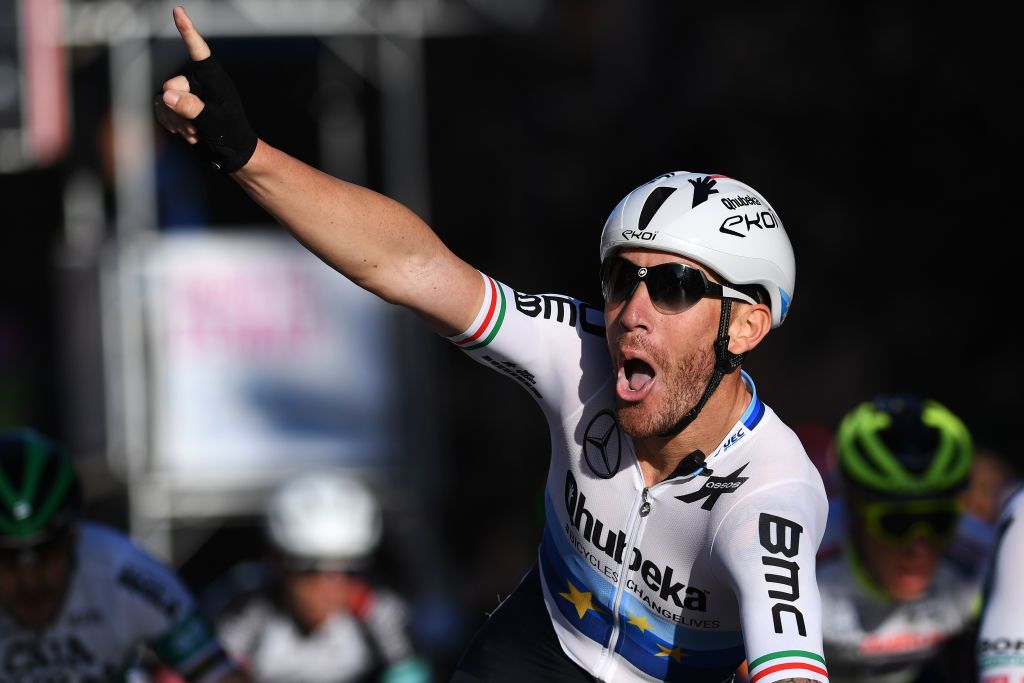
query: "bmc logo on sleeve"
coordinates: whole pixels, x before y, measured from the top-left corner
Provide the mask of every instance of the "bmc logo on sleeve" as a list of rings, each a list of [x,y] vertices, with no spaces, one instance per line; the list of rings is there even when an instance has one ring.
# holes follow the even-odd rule
[[[766,567],[778,568],[781,573],[764,573],[764,579],[771,584],[778,584],[781,589],[772,589],[768,591],[768,597],[779,601],[774,604],[771,609],[775,633],[784,633],[782,616],[784,612],[790,614],[800,636],[807,636],[803,615],[794,603],[799,599],[799,566],[796,562],[786,558],[794,558],[798,553],[802,526],[785,518],[767,513],[761,513],[759,519],[759,539],[761,546],[770,554],[762,556],[762,564]]]

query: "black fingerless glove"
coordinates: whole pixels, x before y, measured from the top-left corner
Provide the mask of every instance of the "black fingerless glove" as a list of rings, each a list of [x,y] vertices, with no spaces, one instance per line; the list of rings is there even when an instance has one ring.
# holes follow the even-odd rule
[[[196,146],[199,154],[216,169],[224,173],[231,173],[239,169],[247,163],[255,151],[258,139],[247,119],[238,92],[226,71],[212,56],[202,61],[188,61],[181,71],[188,80],[190,91],[201,99],[205,105],[202,111],[192,122],[197,131],[198,142]]]

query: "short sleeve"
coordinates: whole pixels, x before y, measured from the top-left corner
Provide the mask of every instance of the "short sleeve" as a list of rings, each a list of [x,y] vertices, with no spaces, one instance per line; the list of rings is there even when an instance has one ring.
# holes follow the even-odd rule
[[[485,282],[485,297],[475,321],[462,333],[448,338],[452,343],[482,364],[516,381],[527,390],[549,416],[557,414],[564,405],[576,405],[593,395],[611,377],[602,311],[572,297],[556,294],[528,294],[517,291],[486,275],[481,275]]]
[[[821,491],[804,482],[782,482],[751,493],[730,510],[717,530],[712,550],[713,558],[721,567],[734,589],[738,602],[751,683],[770,683],[791,678],[828,682],[822,642],[821,605],[816,581],[815,556],[824,531],[827,503]]]

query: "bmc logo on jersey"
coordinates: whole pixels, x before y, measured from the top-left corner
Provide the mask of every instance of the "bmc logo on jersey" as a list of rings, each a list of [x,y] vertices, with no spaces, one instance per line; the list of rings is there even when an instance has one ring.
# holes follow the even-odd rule
[[[761,557],[763,566],[777,568],[786,573],[764,573],[766,582],[780,585],[784,590],[768,590],[769,598],[781,600],[773,605],[771,610],[775,632],[781,635],[784,631],[782,616],[785,612],[790,614],[800,636],[807,636],[803,615],[794,603],[799,599],[799,565],[795,562],[784,558],[794,558],[798,553],[802,526],[788,519],[767,513],[761,513],[759,519],[759,537],[760,545],[771,554]]]
[[[535,319],[540,315],[543,319],[565,324],[571,327],[576,327],[579,319],[579,329],[593,335],[604,337],[606,333],[601,309],[595,308],[583,302],[578,302],[569,297],[551,294],[535,295],[514,291],[514,301],[517,311]]]

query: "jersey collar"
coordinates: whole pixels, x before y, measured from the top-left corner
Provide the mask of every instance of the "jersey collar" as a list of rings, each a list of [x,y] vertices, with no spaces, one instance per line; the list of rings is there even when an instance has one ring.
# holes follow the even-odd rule
[[[755,384],[752,379],[745,371],[741,370],[740,374],[751,395],[751,398],[744,412],[717,448],[705,460],[706,467],[693,471],[680,472],[678,467],[669,478],[680,477],[692,477],[700,474],[710,467],[714,461],[722,457],[749,435],[762,419],[765,413],[766,407],[758,396]]]
[[[706,461],[708,465],[726,454],[750,434],[763,418],[765,411],[765,406],[759,398],[755,385],[752,379],[746,372],[741,370],[741,377],[751,394],[751,398],[744,412],[730,431],[713,453],[707,457]]]

